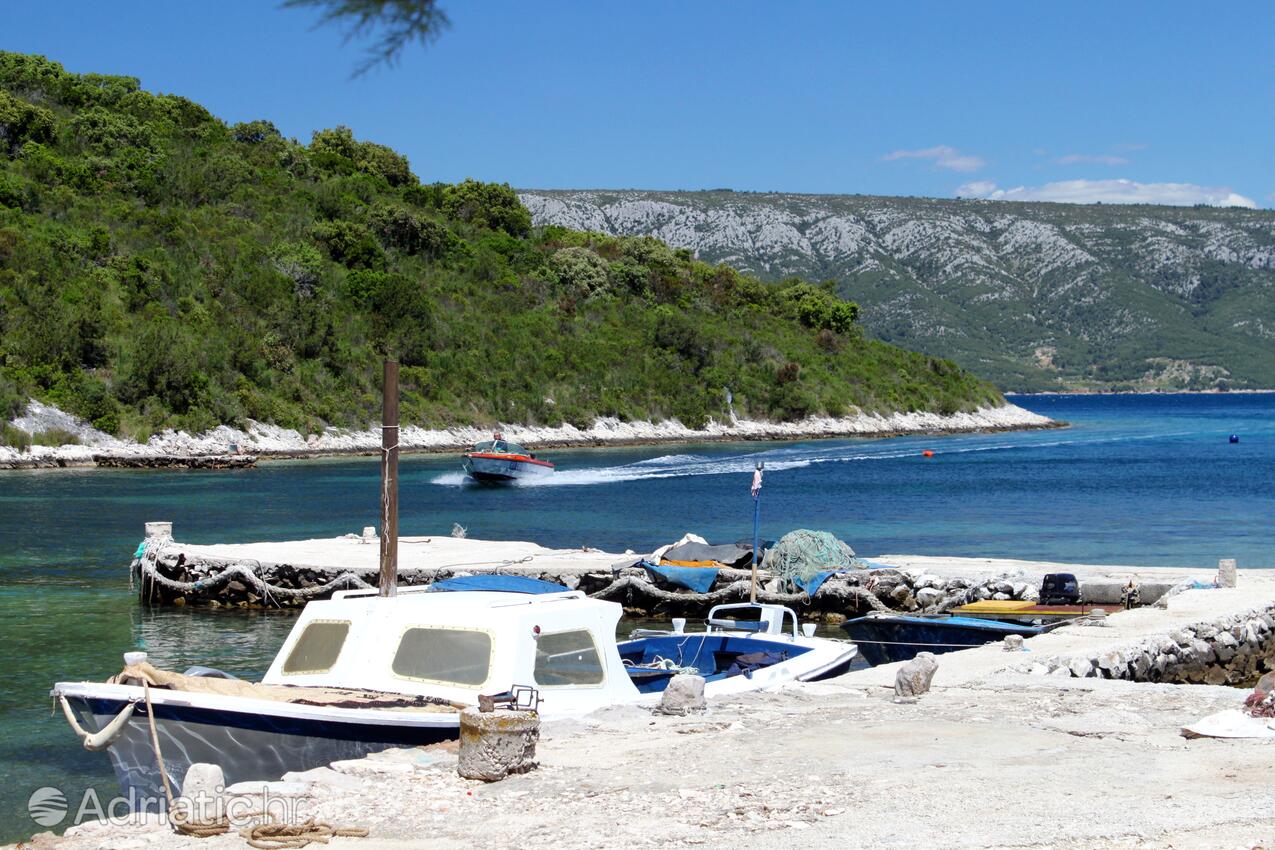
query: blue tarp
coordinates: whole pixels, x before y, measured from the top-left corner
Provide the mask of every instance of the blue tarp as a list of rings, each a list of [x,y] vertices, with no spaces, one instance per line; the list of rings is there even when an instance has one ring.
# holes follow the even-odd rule
[[[834,575],[846,571],[842,570],[828,570],[818,572],[809,578],[804,580],[794,577],[793,581],[797,586],[809,596],[814,596],[823,583],[830,577]]]
[[[793,582],[809,596],[813,596],[827,579],[835,575],[863,571],[870,571],[882,569],[896,569],[895,567],[871,561],[860,560],[856,563],[868,565],[866,570],[853,570],[839,569],[823,571],[817,573],[805,580],[794,578]]]
[[[706,593],[712,586],[718,574],[718,569],[709,567],[687,567],[656,565],[644,561],[640,564],[650,573],[676,586],[685,588],[698,593]]]
[[[885,569],[894,570],[899,568],[878,562],[865,560],[860,560],[860,563],[866,564],[868,570],[874,570]]]
[[[482,591],[538,594],[564,592],[569,589],[563,585],[523,576],[486,574],[451,578],[431,584],[430,591]]]

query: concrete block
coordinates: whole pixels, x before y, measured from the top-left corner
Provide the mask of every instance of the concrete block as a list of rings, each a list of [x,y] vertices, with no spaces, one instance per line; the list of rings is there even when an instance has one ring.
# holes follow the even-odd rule
[[[1228,588],[1233,588],[1237,586],[1237,563],[1235,559],[1221,559],[1219,562],[1216,582],[1219,587]]]
[[[537,712],[498,709],[491,712],[481,712],[473,707],[462,710],[460,717],[460,740],[458,774],[464,778],[491,782],[501,780],[511,773],[523,773],[536,768],[535,751],[539,738],[540,719]]]

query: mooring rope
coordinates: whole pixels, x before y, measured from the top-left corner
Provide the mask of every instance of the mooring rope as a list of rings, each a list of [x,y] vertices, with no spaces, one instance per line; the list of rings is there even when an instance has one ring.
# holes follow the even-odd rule
[[[240,834],[249,845],[260,850],[290,850],[290,848],[302,848],[313,842],[328,844],[331,837],[368,837],[369,829],[358,827],[336,827],[312,818],[299,824],[285,824],[274,822],[258,825],[240,830]]]
[[[339,589],[375,589],[373,585],[351,571],[346,571],[326,583],[305,588],[290,588],[268,582],[256,572],[264,568],[258,560],[255,569],[245,563],[235,563],[206,578],[184,582],[164,576],[158,569],[161,552],[172,540],[153,538],[145,541],[138,548],[130,568],[130,590],[132,590],[134,573],[141,577],[143,591],[153,592],[157,586],[179,594],[205,592],[215,590],[238,578],[253,586],[262,596],[264,602],[282,607],[272,596],[287,599],[309,599],[324,595]],[[438,565],[434,570],[490,566],[499,569],[529,563],[537,556],[530,554],[521,558],[495,561],[461,562]]]
[[[267,603],[280,604],[271,596],[288,599],[308,599],[323,595],[344,587],[353,587],[359,589],[373,589],[373,586],[352,572],[346,571],[326,583],[305,588],[291,588],[273,584],[264,580],[250,567],[242,563],[235,563],[206,578],[184,582],[164,576],[158,569],[160,553],[168,541],[161,540],[154,543],[147,541],[141,556],[134,559],[130,572],[137,571],[143,580],[143,588],[152,590],[158,586],[176,593],[193,593],[215,590],[229,583],[232,579],[239,578],[257,589]]]

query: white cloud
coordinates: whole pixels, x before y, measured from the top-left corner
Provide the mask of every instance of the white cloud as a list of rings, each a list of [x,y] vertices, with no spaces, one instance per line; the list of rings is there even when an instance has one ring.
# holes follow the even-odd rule
[[[975,171],[983,167],[985,163],[983,159],[974,155],[962,154],[953,147],[945,145],[940,145],[928,148],[915,150],[896,150],[886,155],[882,158],[887,161],[892,161],[904,159],[920,159],[932,161],[936,167],[959,172],[970,172]]]
[[[957,189],[955,194],[961,197],[984,197],[993,193],[997,190],[997,184],[992,181],[973,181],[964,184]]]
[[[1009,189],[999,189],[992,181],[976,181],[959,186],[954,194],[964,197],[978,197],[991,200],[1026,201],[1040,201],[1070,203],[1158,204],[1187,206],[1196,204],[1256,208],[1257,204],[1252,199],[1234,192],[1228,187],[1206,187],[1189,183],[1141,183],[1125,179],[1075,180],[1051,182],[1038,187],[1021,186]]]
[[[1070,154],[1054,159],[1055,163],[1064,165],[1083,164],[1095,164],[1113,166],[1126,165],[1130,161],[1125,157],[1106,154],[1091,155],[1083,154]]]

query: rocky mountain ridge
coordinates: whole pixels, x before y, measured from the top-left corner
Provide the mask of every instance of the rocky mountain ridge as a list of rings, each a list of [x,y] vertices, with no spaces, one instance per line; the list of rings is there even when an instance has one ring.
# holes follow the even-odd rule
[[[1275,387],[1275,211],[1226,208],[1093,205],[712,191],[699,192],[523,190],[519,195],[536,222],[617,235],[649,234],[712,262],[721,262],[772,280],[793,276],[835,280],[842,295],[862,304],[864,324],[881,339],[952,359],[1013,391],[1064,388],[1161,389]]]

